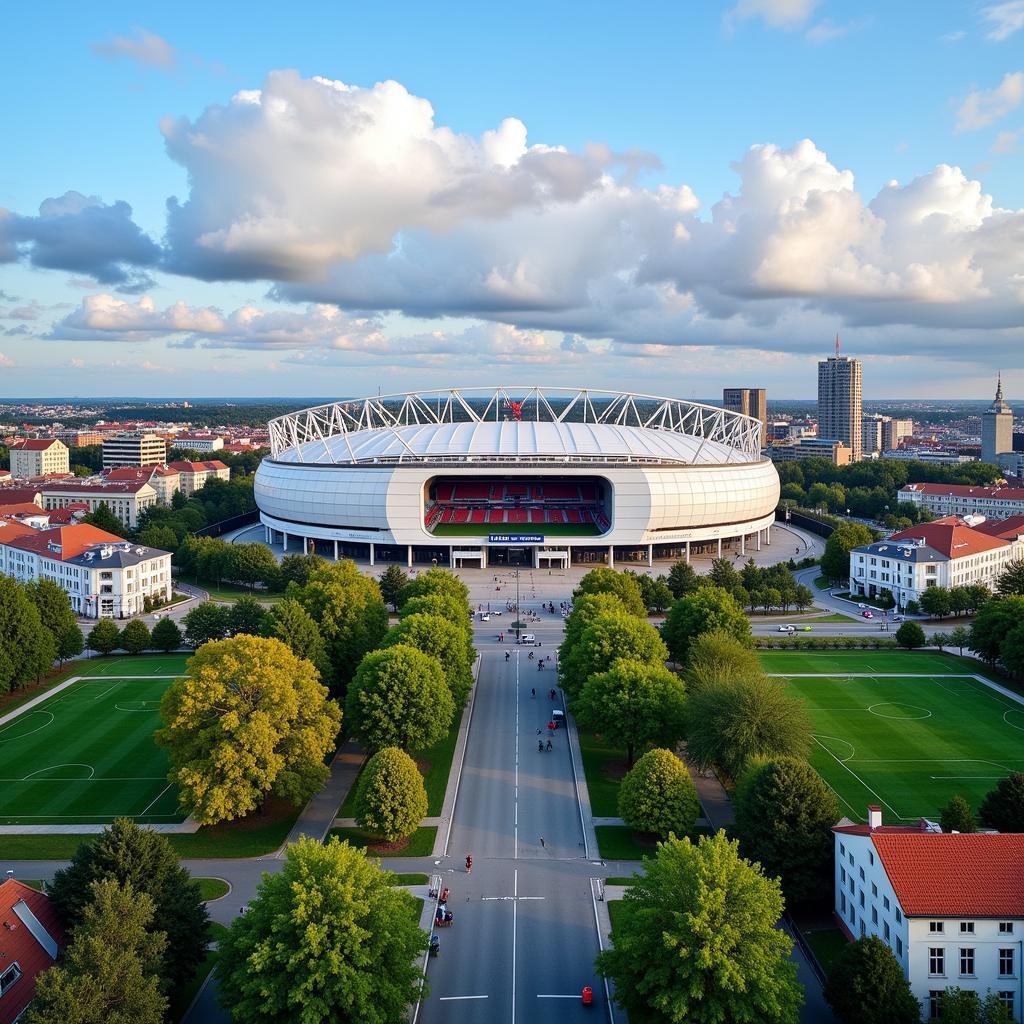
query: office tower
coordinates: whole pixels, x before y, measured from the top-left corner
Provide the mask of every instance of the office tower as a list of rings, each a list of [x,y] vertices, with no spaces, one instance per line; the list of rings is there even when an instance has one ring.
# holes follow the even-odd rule
[[[864,456],[880,453],[883,449],[883,434],[886,418],[876,414],[862,417],[862,452]]]
[[[1013,451],[1013,412],[1010,406],[1004,401],[1000,374],[997,383],[995,399],[990,407],[983,412],[982,423],[981,462],[998,464],[998,455]]]
[[[858,360],[840,355],[840,342],[837,334],[836,343],[836,354],[818,363],[818,438],[841,441],[851,449],[853,463],[861,460],[862,454],[862,363]]]
[[[103,452],[103,467],[107,469],[129,466],[164,465],[167,457],[167,442],[157,435],[143,432],[132,432],[118,434],[105,439],[102,444]]]
[[[723,406],[726,410],[742,414],[760,420],[762,429],[762,444],[767,443],[767,410],[766,389],[744,388],[725,388],[723,392]]]

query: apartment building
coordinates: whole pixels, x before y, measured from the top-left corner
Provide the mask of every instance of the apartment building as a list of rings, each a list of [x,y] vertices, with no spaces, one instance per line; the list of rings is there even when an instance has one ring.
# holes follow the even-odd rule
[[[940,517],[955,515],[959,516],[976,515],[999,519],[1024,513],[1024,488],[971,486],[967,485],[920,483],[910,483],[901,488],[898,496],[900,502],[909,502],[919,506]]]
[[[75,613],[86,618],[125,618],[144,612],[146,598],[168,600],[172,597],[171,553],[140,546],[86,524],[76,524],[44,529],[35,529],[13,520],[0,519],[0,572],[23,582],[50,578],[67,592]]]
[[[208,452],[223,449],[224,441],[222,437],[207,433],[183,433],[175,436],[173,446],[177,448],[199,452]]]
[[[174,494],[180,489],[180,475],[177,470],[161,466],[146,466],[144,467],[124,467],[104,471],[101,475],[103,480],[110,482],[145,482],[155,490],[158,504],[169,506]]]
[[[849,575],[851,595],[876,598],[883,592],[890,592],[898,608],[903,609],[910,600],[917,601],[927,589],[935,587],[953,588],[980,584],[992,589],[1010,561],[1024,556],[1024,541],[1007,539],[999,534],[992,523],[987,533],[954,516],[928,523],[920,524],[895,533],[885,540],[851,550]]]
[[[851,462],[861,461],[862,453],[863,416],[862,411],[862,365],[860,361],[839,354],[839,343],[837,338],[836,355],[818,362],[818,437],[842,442],[851,451]]]
[[[834,827],[834,914],[847,937],[876,936],[889,946],[929,1020],[937,1018],[941,993],[951,986],[974,991],[982,997],[994,991],[1014,1021],[1021,1021],[1022,991],[1022,939],[1024,935],[1024,834],[945,834],[923,821],[915,825],[885,826],[879,806],[870,806],[867,825],[843,819]]]
[[[63,442],[55,438],[41,438],[14,440],[9,446],[11,470],[12,478],[26,480],[51,474],[65,474],[69,472],[69,449]]]
[[[723,408],[759,420],[762,428],[762,443],[766,443],[767,437],[767,406],[766,389],[760,388],[725,388],[723,392]]]
[[[39,486],[43,509],[60,509],[81,503],[87,504],[89,512],[93,512],[103,503],[126,527],[135,528],[144,509],[157,503],[157,493],[149,483],[144,481],[108,481],[95,477],[95,478],[45,482]]]
[[[807,437],[801,439],[794,444],[769,446],[766,450],[767,456],[776,462],[797,461],[809,458],[825,458],[837,465],[848,465],[853,459],[852,448],[840,441],[832,439]]]
[[[226,481],[230,478],[230,467],[218,460],[197,462],[182,461],[170,462],[166,468],[175,472],[179,475],[179,486],[182,493],[187,497],[204,486],[208,479],[218,479]]]
[[[150,465],[165,465],[167,456],[167,443],[165,439],[153,433],[136,431],[115,434],[102,440],[103,458],[103,469],[111,469],[121,467],[138,467]]]

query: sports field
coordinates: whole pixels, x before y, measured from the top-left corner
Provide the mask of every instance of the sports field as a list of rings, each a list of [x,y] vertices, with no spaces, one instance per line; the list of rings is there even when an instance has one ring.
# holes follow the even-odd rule
[[[1024,704],[965,674],[975,672],[972,663],[937,654],[884,652],[831,653],[827,652],[767,652],[761,657],[767,672],[784,675],[793,691],[805,701],[815,734],[810,761],[839,798],[842,811],[853,820],[865,821],[867,804],[880,804],[885,823],[893,824],[925,817],[936,819],[941,808],[953,794],[962,794],[976,810],[983,796],[1010,772],[1024,770]]]
[[[124,658],[83,666],[80,679],[0,726],[0,824],[63,824],[106,823],[121,815],[149,823],[181,822],[184,816],[177,807],[177,790],[167,783],[168,757],[153,741],[154,731],[160,726],[159,701],[170,683],[184,672],[186,656],[171,655],[139,658]]]

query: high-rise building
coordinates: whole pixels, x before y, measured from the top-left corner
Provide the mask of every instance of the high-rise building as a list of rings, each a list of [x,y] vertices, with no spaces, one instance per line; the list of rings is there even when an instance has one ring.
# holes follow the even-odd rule
[[[723,407],[728,411],[736,412],[760,420],[762,428],[762,444],[767,442],[767,408],[766,389],[746,388],[725,388],[723,392]]]
[[[883,433],[886,418],[877,414],[862,417],[862,455],[866,456],[881,452],[883,448]]]
[[[103,452],[103,468],[107,469],[130,466],[164,465],[167,457],[167,442],[158,435],[139,431],[117,434],[104,440],[102,444]]]
[[[1010,406],[1004,401],[1000,374],[998,378],[995,398],[991,406],[983,412],[982,421],[981,462],[998,464],[998,455],[1013,451],[1013,412]]]
[[[823,439],[838,440],[851,449],[851,461],[856,462],[862,458],[862,365],[860,361],[839,354],[839,339],[837,335],[836,344],[836,355],[818,362],[818,438]]]
[[[913,436],[914,424],[912,419],[904,419],[885,417],[883,428],[883,451],[890,451],[898,449],[903,439]]]

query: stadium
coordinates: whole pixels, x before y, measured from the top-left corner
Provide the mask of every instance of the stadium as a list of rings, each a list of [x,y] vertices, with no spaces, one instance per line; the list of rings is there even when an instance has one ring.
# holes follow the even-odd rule
[[[776,469],[761,454],[761,424],[755,419],[699,403],[616,391],[536,387],[446,389],[341,401],[288,414],[270,421],[271,454],[258,468],[254,491],[267,542],[291,551],[362,560],[465,567],[520,566],[559,568],[580,564],[643,563],[728,551],[740,553],[769,542],[780,488]]]

